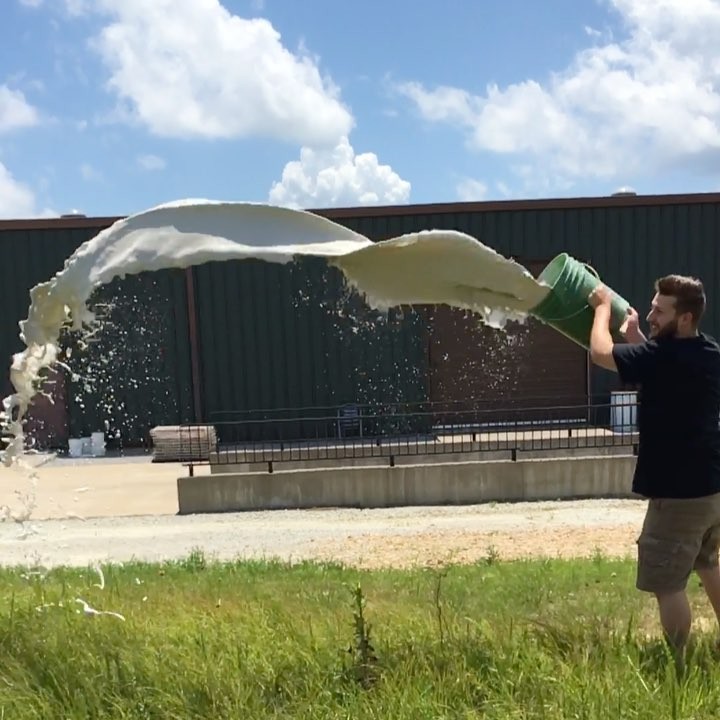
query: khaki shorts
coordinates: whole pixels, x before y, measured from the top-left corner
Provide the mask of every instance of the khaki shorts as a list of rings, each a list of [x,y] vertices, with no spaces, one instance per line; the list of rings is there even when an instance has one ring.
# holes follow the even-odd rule
[[[636,586],[640,590],[659,594],[676,592],[685,589],[689,576],[694,569],[712,568],[718,566],[718,550],[720,546],[720,493],[709,496],[687,499],[650,499],[642,531],[637,541],[638,549],[638,562]]]

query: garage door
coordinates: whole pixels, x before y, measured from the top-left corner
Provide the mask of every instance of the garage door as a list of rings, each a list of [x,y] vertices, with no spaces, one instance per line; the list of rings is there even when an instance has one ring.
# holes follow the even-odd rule
[[[488,422],[499,422],[537,420],[543,416],[542,408],[564,406],[562,411],[555,409],[549,414],[555,417],[582,418],[587,416],[583,406],[587,401],[587,352],[553,329],[532,318],[522,324],[510,322],[503,333],[483,325],[476,314],[442,306],[425,309],[429,333],[430,398],[450,414],[459,409],[482,411]],[[526,263],[526,267],[537,276],[547,262]]]

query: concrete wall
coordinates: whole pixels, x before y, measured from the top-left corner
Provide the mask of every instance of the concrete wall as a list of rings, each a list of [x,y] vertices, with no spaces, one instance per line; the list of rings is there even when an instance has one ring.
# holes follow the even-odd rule
[[[220,474],[178,478],[178,501],[180,514],[321,507],[352,507],[369,508],[415,505],[472,504],[495,501],[546,500],[581,498],[633,497],[630,487],[636,459],[632,455],[532,460],[436,463],[387,467],[357,467],[293,470],[276,472]]]

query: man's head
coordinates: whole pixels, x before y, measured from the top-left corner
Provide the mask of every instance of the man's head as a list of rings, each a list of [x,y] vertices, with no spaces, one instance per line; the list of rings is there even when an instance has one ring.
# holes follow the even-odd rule
[[[665,337],[669,336],[688,337],[695,335],[706,306],[706,298],[702,282],[695,278],[677,275],[670,275],[658,279],[655,284],[655,293],[647,319],[650,327],[650,337]]]

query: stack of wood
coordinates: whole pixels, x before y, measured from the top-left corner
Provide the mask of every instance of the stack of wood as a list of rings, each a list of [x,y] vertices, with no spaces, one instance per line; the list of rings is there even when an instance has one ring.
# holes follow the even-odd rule
[[[188,425],[184,426],[157,426],[151,429],[150,434],[153,445],[153,462],[171,462],[208,461],[211,452],[215,451],[217,444],[215,428],[211,426],[199,425]]]

